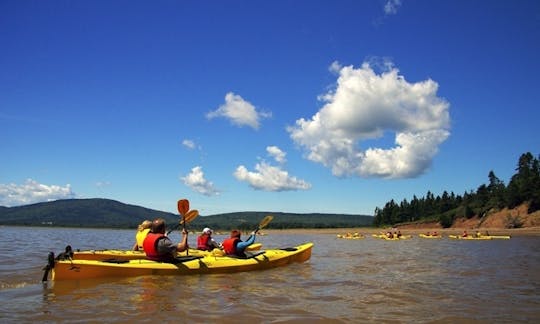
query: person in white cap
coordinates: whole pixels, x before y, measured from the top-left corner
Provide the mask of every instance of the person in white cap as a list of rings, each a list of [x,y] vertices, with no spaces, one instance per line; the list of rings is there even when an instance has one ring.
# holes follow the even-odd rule
[[[206,227],[198,237],[197,240],[197,249],[200,250],[207,251],[211,251],[215,248],[217,248],[221,249],[221,248],[220,244],[215,241],[211,236],[213,231],[210,228]]]

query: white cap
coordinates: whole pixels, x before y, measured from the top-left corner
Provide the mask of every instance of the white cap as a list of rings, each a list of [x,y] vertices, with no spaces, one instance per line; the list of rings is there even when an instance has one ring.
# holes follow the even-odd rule
[[[212,232],[213,231],[209,228],[207,227],[203,229],[202,233],[207,234],[211,234]]]

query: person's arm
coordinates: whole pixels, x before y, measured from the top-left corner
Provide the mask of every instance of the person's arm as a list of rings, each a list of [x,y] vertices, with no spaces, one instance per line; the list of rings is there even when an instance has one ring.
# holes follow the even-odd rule
[[[188,247],[187,239],[188,239],[187,231],[184,229],[183,228],[182,235],[182,241],[179,243],[178,244],[176,249],[178,252],[182,252],[186,250]]]
[[[213,239],[214,238],[210,238],[208,244],[211,248],[221,248],[220,244]]]
[[[236,247],[238,251],[244,251],[247,247],[255,242],[255,238],[256,236],[254,232],[252,232],[250,236],[247,240],[243,242],[239,242]]]

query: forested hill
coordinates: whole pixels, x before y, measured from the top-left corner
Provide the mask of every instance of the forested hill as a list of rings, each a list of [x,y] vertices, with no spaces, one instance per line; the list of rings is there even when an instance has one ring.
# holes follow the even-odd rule
[[[125,204],[117,201],[106,199],[68,199],[8,208],[0,206],[0,225],[45,226],[71,227],[110,228],[136,228],[144,219],[164,218],[170,226],[176,225],[179,220],[179,215],[150,209],[138,206]],[[240,212],[197,217],[189,226],[195,229],[199,229],[205,226],[211,227],[217,230],[228,230],[232,228],[248,229],[255,229],[261,220],[267,215],[273,215],[274,219],[267,228],[281,229],[292,228],[333,228],[371,226],[373,222],[373,217],[364,215],[322,214],[318,213],[308,214],[295,214],[291,213],[258,211],[259,212]],[[191,207],[196,210],[196,205]]]

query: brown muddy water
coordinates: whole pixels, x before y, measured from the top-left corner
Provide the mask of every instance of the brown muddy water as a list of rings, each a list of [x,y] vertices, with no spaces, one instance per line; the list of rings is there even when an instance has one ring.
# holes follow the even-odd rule
[[[373,322],[412,323],[540,323],[540,236],[516,236],[509,240],[471,241],[414,238],[400,241],[387,241],[370,237],[360,240],[337,239],[335,234],[293,233],[272,234],[256,238],[267,248],[287,247],[314,241],[312,257],[308,262],[269,270],[220,275],[152,276],[116,279],[40,283],[48,251],[61,252],[68,243],[77,249],[131,248],[135,231],[112,230],[14,227],[0,227],[0,323],[51,322],[89,323],[98,322],[254,323],[369,323]],[[180,234],[174,233],[171,238],[177,241]],[[195,244],[195,235],[191,235],[189,241]],[[221,241],[224,236],[215,236]]]

